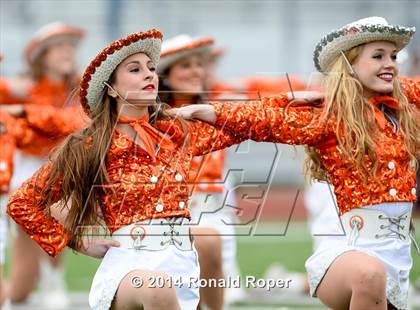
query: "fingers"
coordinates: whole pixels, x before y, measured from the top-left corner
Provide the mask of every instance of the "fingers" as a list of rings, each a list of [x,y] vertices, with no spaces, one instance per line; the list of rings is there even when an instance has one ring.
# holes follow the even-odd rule
[[[293,93],[294,97],[294,99],[301,99],[312,100],[316,100],[323,99],[324,96],[323,93],[316,91],[297,91]],[[287,93],[289,97],[289,99],[291,99],[292,93]]]
[[[175,117],[179,114],[179,109],[177,108],[174,108],[170,109],[166,110],[166,111],[170,116]]]
[[[120,247],[120,242],[119,242],[115,240],[108,240],[108,247]]]
[[[101,239],[100,242],[100,244],[104,245],[108,250],[111,247],[120,247],[120,242],[116,241],[117,240],[107,239]]]
[[[189,106],[184,106],[186,107],[178,108],[174,108],[166,111],[171,115],[171,116],[186,119],[190,119],[191,117],[191,107]]]

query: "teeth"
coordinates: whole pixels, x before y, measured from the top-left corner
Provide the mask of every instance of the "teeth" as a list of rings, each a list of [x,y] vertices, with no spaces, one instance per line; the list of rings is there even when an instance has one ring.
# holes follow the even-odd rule
[[[392,79],[393,77],[393,75],[391,74],[380,74],[379,77],[388,79]]]

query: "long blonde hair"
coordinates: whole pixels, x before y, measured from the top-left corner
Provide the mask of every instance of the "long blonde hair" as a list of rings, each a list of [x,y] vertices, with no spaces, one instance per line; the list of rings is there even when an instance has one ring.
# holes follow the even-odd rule
[[[375,178],[377,167],[377,139],[378,129],[375,123],[374,108],[371,104],[366,103],[363,97],[363,87],[359,80],[352,75],[344,57],[340,56],[331,66],[328,74],[324,80],[323,86],[325,97],[325,107],[321,119],[334,118],[336,122],[337,146],[345,158],[353,162],[357,168],[364,172],[365,180],[369,176]],[[420,141],[420,124],[419,113],[415,109],[414,105],[409,103],[401,88],[399,80],[395,79],[393,90],[390,96],[398,100],[401,107],[393,113],[399,124],[399,130],[403,137],[405,146],[411,160],[415,160],[419,153]],[[315,147],[307,146],[306,150],[308,157],[305,163],[305,171],[313,179],[325,181],[328,175],[322,164],[319,153]],[[362,51],[363,44],[351,49],[344,54],[351,65]],[[372,166],[365,160],[366,156],[371,160]]]

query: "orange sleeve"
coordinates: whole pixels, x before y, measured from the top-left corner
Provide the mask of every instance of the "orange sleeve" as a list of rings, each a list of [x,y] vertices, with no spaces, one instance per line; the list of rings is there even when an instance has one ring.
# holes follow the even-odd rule
[[[188,121],[190,137],[190,147],[191,147],[193,156],[199,156],[207,154],[214,151],[226,148],[232,145],[237,144],[249,138],[241,138],[235,135],[233,131],[222,130],[215,127],[204,122],[198,121]]]
[[[27,123],[24,119],[16,118],[6,113],[0,111],[0,146],[1,144],[0,153],[0,193],[8,193],[10,183],[13,173],[13,159],[15,151],[17,147],[24,147],[33,141],[37,134],[32,129],[27,126]]]
[[[325,124],[320,122],[320,117],[322,109],[311,106],[307,104],[297,106],[290,104],[286,94],[269,97],[265,97],[260,101],[253,101],[246,103],[213,103],[216,112],[217,118],[215,126],[234,133],[243,139],[249,138],[255,141],[264,142],[272,142],[299,145],[308,144],[310,145],[319,143],[329,136],[328,128]]]
[[[83,120],[82,110],[78,107],[61,107],[61,108],[49,105],[41,105],[29,104],[25,106],[26,118],[30,126],[39,130],[48,135],[55,136],[68,135],[78,129],[81,129],[85,124]]]
[[[65,231],[64,226],[46,212],[46,206],[40,206],[39,204],[43,190],[47,184],[51,169],[51,163],[47,163],[36,172],[31,178],[24,182],[20,188],[11,196],[7,208],[7,212],[29,235],[29,236],[41,246],[43,250],[51,256],[55,256],[61,252],[66,246],[68,242],[68,236]],[[59,197],[61,182],[57,182],[53,187],[53,197],[51,204],[59,201]]]
[[[420,108],[420,80],[416,80],[407,78],[401,78],[401,85],[407,98],[409,102],[415,105]]]
[[[13,174],[13,157],[16,147],[16,141],[11,133],[7,132],[7,124],[3,121],[0,112],[0,146],[1,144],[0,153],[0,194],[4,194],[8,193],[10,184],[11,178]]]
[[[25,99],[24,98],[20,98],[13,96],[10,90],[10,88],[7,82],[7,79],[3,78],[0,78],[0,104],[21,104],[23,103]]]
[[[0,121],[5,125],[7,133],[11,135],[15,141],[17,147],[21,148],[26,146],[31,143],[37,138],[38,134],[32,128],[28,126],[26,119],[20,118],[16,118],[6,113],[0,113]]]

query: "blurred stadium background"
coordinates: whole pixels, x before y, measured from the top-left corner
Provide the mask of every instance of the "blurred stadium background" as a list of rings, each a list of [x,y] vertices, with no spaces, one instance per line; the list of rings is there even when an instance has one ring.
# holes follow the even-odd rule
[[[11,76],[23,71],[22,49],[35,30],[48,22],[61,21],[86,28],[88,34],[79,51],[80,71],[96,53],[108,42],[130,32],[143,30],[155,27],[161,30],[166,39],[185,32],[193,36],[206,35],[214,36],[217,45],[226,49],[226,54],[220,62],[217,75],[223,80],[230,80],[245,76],[279,76],[287,73],[298,75],[304,81],[310,80],[314,71],[312,56],[314,46],[325,32],[354,20],[368,16],[382,16],[392,23],[420,27],[420,0],[319,1],[315,0],[279,1],[257,1],[247,0],[221,1],[186,1],[60,0],[0,0],[0,52],[5,56],[0,68],[0,75]],[[267,266],[274,262],[280,262],[290,270],[304,272],[304,261],[312,252],[311,238],[306,223],[306,214],[301,193],[304,186],[304,179],[301,172],[304,155],[303,148],[264,143],[260,144],[248,142],[229,150],[226,178],[231,178],[231,183],[248,184],[244,189],[247,195],[237,193],[239,218],[244,225],[238,228],[238,258],[242,275],[262,276]],[[87,293],[99,260],[91,259],[68,251],[66,255],[66,281],[74,299],[74,309],[85,309],[87,305]],[[279,292],[278,300],[259,300],[250,295],[244,304],[236,305],[231,309],[324,309],[315,299],[295,298],[286,292]],[[412,283],[420,283],[420,257],[413,252],[414,264],[411,276]],[[406,52],[411,55],[420,53],[420,41],[418,33]],[[420,295],[415,295],[412,300],[420,310]],[[31,303],[24,308],[36,309],[36,295]],[[254,228],[257,236],[247,236],[250,227]],[[402,72],[408,72],[407,64],[402,63]],[[5,273],[7,279],[9,263],[7,259]],[[418,218],[416,223],[420,232]]]

